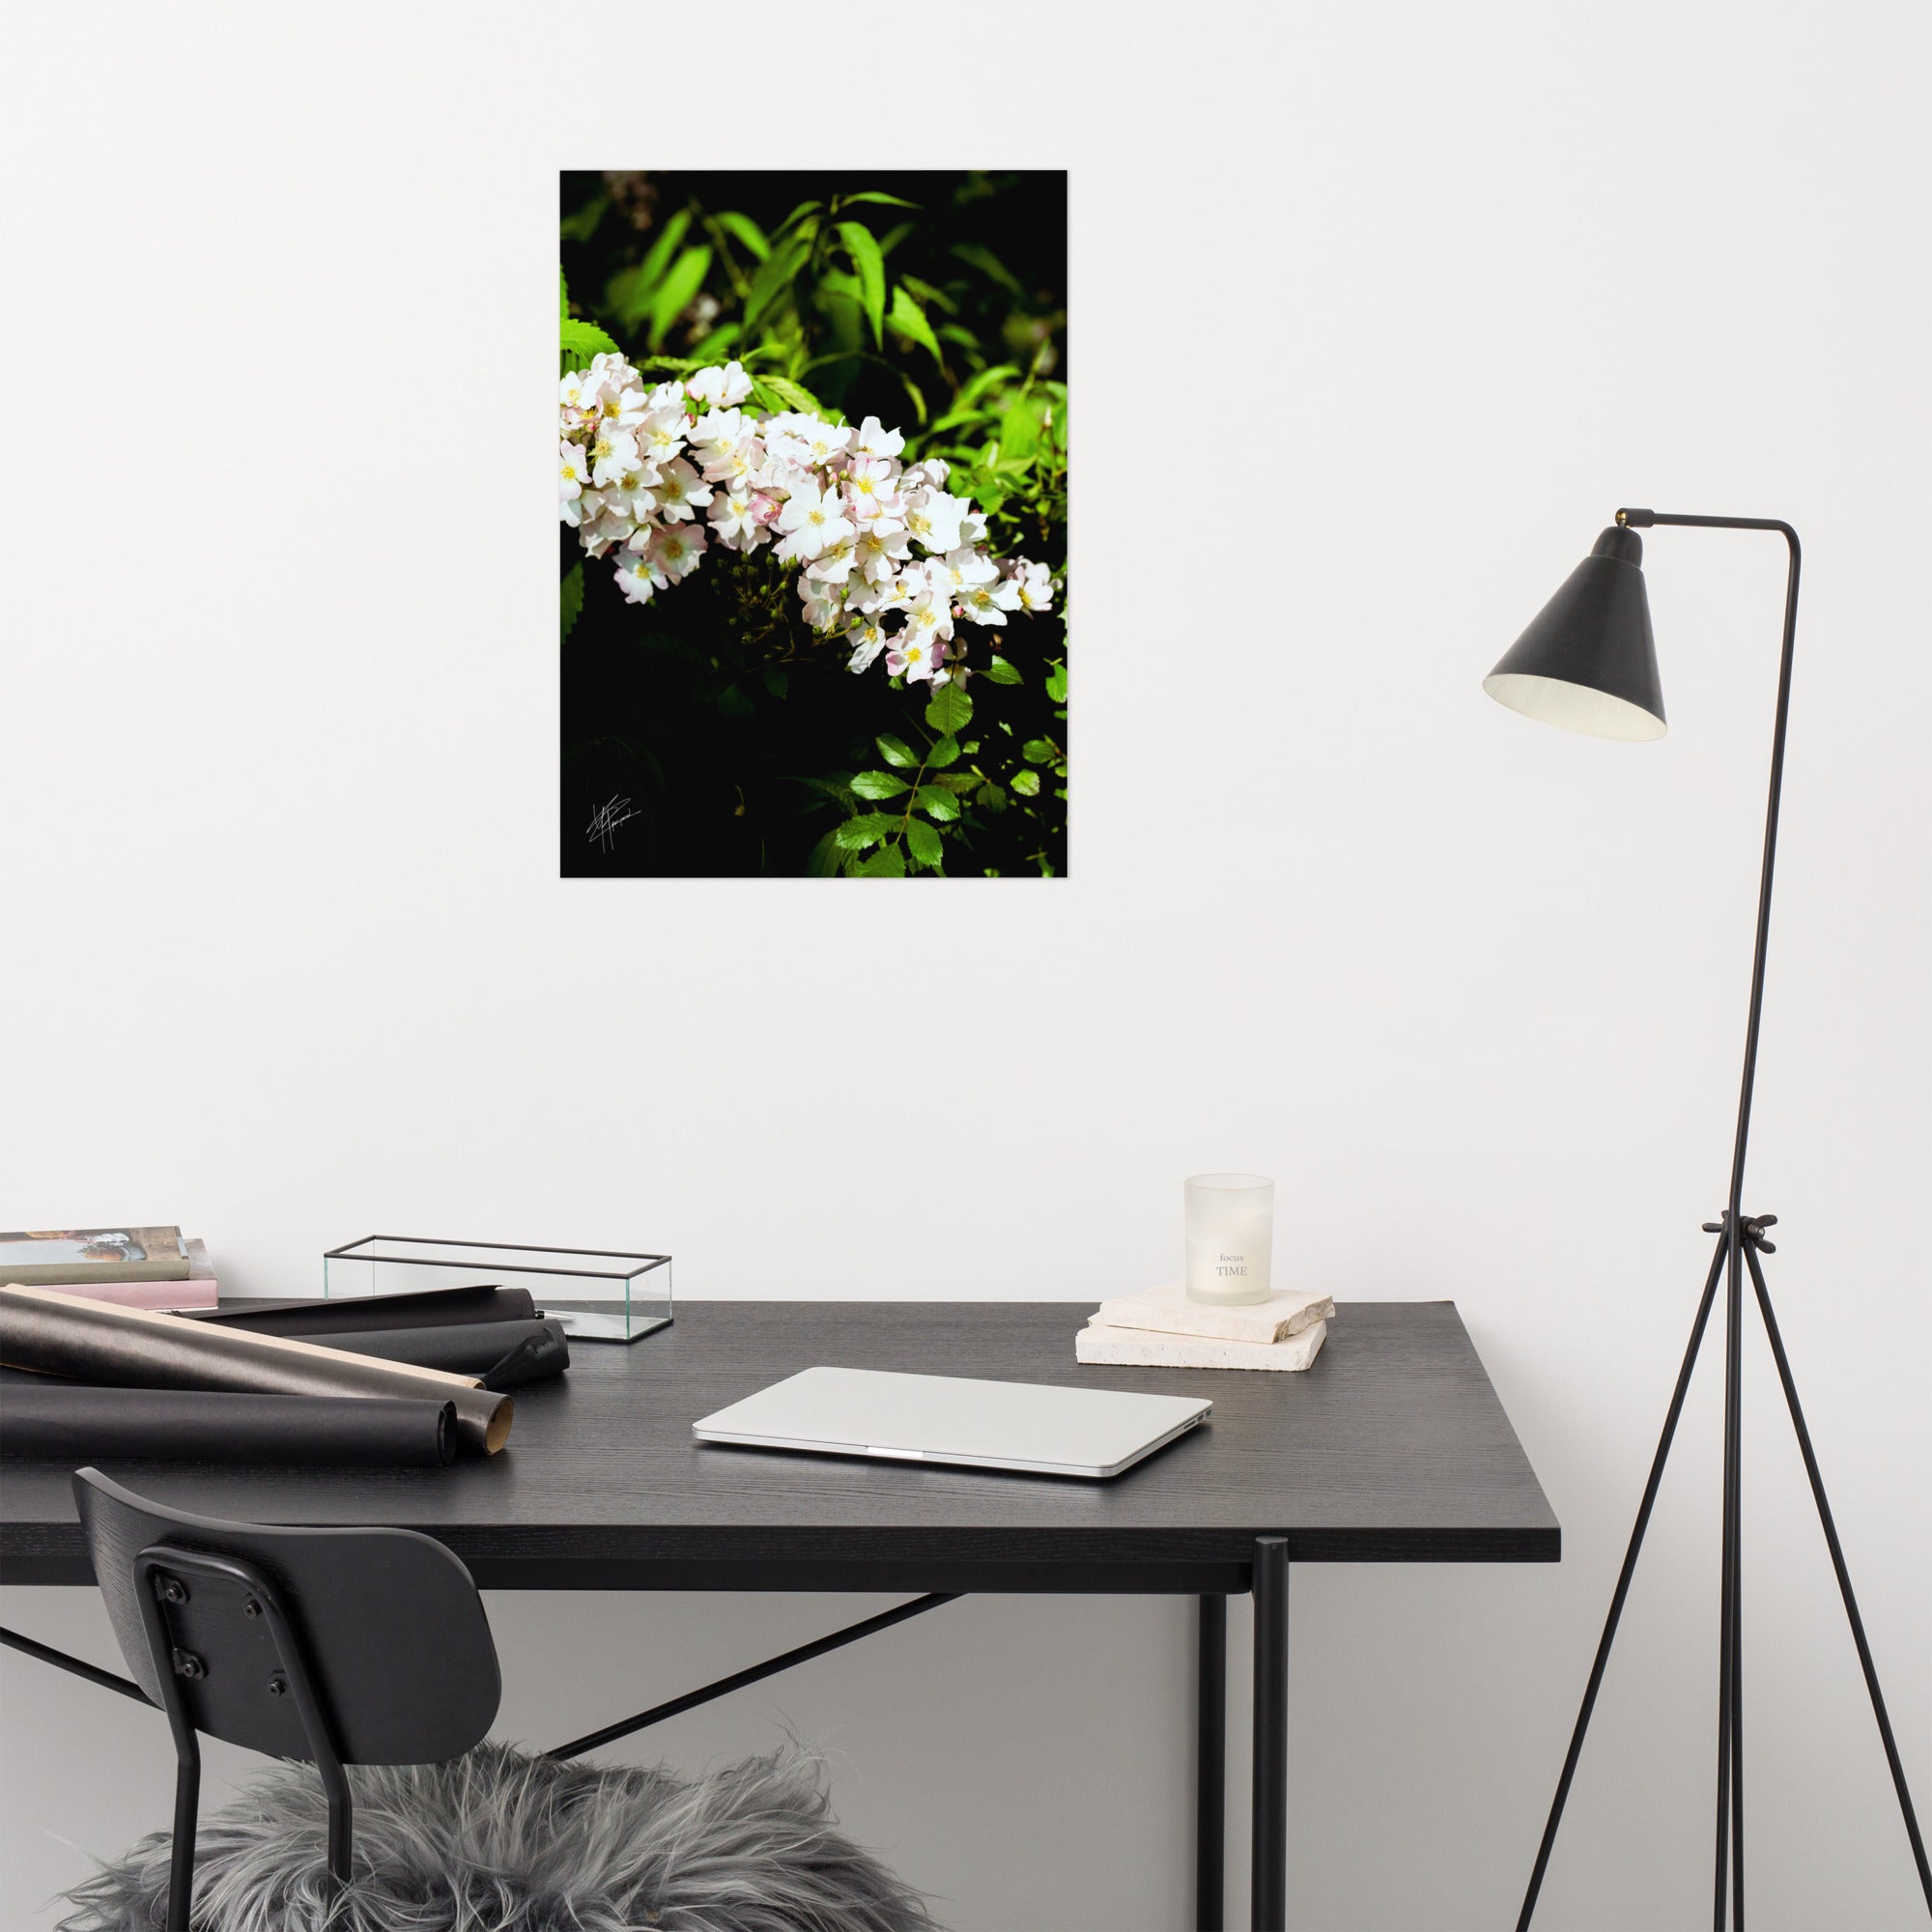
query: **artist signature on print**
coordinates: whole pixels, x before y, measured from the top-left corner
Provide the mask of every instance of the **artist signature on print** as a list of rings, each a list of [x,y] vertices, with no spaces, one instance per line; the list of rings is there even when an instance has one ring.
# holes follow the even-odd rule
[[[586,831],[587,841],[598,843],[607,854],[611,850],[612,838],[618,829],[639,814],[628,797],[614,796],[593,814]]]

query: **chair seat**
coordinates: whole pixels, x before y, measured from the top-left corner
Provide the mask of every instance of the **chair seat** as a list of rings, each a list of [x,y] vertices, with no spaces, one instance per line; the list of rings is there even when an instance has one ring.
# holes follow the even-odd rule
[[[312,1766],[279,1764],[201,1824],[195,1864],[193,1932],[931,1932],[933,1922],[918,1894],[835,1826],[818,1759],[793,1747],[689,1781],[658,1769],[604,1769],[536,1757],[488,1743],[440,1766],[350,1768],[355,1811],[354,1884],[339,1896],[327,1872],[327,1805]],[[171,1838],[153,1833],[71,1892],[60,1932],[150,1932],[165,1918]]]

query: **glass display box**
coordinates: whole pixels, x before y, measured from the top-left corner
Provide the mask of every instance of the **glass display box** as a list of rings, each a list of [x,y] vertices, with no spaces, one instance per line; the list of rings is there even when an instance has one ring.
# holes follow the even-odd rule
[[[372,1236],[324,1254],[324,1295],[330,1299],[485,1285],[526,1288],[540,1310],[560,1321],[568,1337],[588,1341],[634,1342],[669,1324],[673,1316],[671,1256]]]

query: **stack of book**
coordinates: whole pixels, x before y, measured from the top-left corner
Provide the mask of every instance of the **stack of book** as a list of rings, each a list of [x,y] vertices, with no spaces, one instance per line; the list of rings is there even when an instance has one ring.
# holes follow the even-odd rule
[[[0,1232],[0,1282],[46,1288],[124,1307],[167,1311],[214,1308],[219,1291],[202,1239],[184,1238],[178,1226],[107,1228],[29,1232]]]
[[[1230,1306],[1190,1300],[1181,1283],[1171,1283],[1102,1304],[1076,1337],[1076,1360],[1087,1365],[1163,1366],[1195,1369],[1303,1370],[1313,1362],[1323,1344],[1334,1306],[1331,1296],[1319,1293],[1280,1293],[1257,1303]]]

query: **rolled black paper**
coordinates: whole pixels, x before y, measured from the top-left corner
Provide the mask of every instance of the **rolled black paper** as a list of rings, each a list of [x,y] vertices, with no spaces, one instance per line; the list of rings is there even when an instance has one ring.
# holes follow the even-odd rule
[[[545,1343],[535,1336],[529,1336],[516,1345],[479,1378],[481,1387],[495,1391],[505,1391],[560,1372],[545,1366]]]
[[[212,1310],[186,1312],[190,1319],[219,1326],[240,1328],[252,1332],[319,1339],[327,1335],[536,1319],[536,1309],[527,1289],[482,1285],[362,1296],[230,1302]]]
[[[507,1387],[559,1374],[569,1365],[569,1350],[560,1321],[551,1320],[449,1324],[438,1327],[384,1329],[368,1332],[316,1334],[305,1338],[325,1347],[457,1374],[482,1377],[521,1350],[515,1380],[493,1381],[491,1387]]]
[[[84,1386],[51,1379],[37,1387],[10,1377],[0,1387],[0,1456],[59,1460],[73,1467],[100,1458],[323,1465],[432,1466],[449,1463],[456,1448],[454,1406],[430,1400],[389,1400]]]
[[[193,1322],[168,1313],[120,1308],[30,1286],[0,1285],[0,1364],[99,1383],[128,1387],[448,1402],[455,1407],[459,1443],[475,1454],[499,1451],[509,1434],[515,1410],[511,1397],[480,1388],[474,1378],[329,1349],[300,1338],[272,1336]]]

